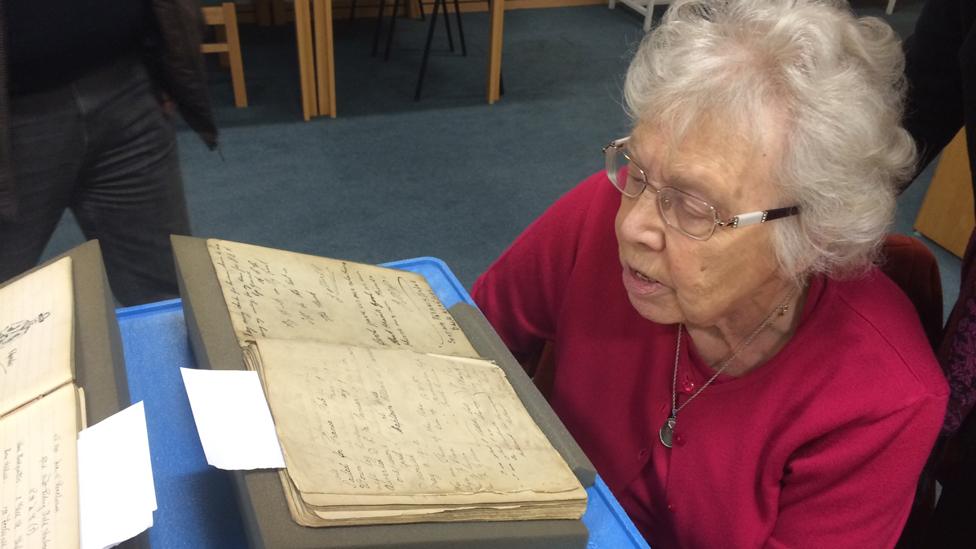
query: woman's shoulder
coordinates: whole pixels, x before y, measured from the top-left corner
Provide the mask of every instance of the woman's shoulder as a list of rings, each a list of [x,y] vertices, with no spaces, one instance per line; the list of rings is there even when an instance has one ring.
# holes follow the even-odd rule
[[[859,277],[845,280],[828,279],[824,281],[823,295],[810,319],[812,331],[823,346],[824,351],[849,370],[843,377],[854,377],[878,387],[889,388],[891,397],[930,396],[940,397],[947,394],[946,382],[912,303],[895,283],[876,268]]]
[[[774,395],[786,395],[776,427],[784,436],[789,453],[811,440],[842,428],[881,424],[894,417],[910,417],[913,426],[934,433],[942,422],[948,391],[947,383],[909,301],[888,278],[873,270],[860,278],[842,280],[819,277],[812,283],[801,323],[788,346],[780,354],[779,367],[767,372],[762,390]]]
[[[909,346],[931,350],[931,346],[926,339],[914,305],[901,288],[879,269],[875,267],[858,277],[847,279],[825,279],[825,291],[832,299],[829,305],[842,308],[852,317],[850,327],[856,327],[892,341],[898,348]]]

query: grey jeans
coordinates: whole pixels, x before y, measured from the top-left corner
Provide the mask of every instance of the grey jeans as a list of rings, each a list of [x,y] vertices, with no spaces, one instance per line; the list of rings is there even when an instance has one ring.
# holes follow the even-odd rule
[[[59,89],[11,98],[11,163],[19,204],[19,217],[11,223],[0,222],[0,282],[35,266],[66,208],[70,208],[87,239],[99,239],[112,291],[120,304],[131,305],[178,296],[169,234],[189,234],[190,229],[173,126],[158,103],[144,65],[135,58],[127,58],[93,72]]]

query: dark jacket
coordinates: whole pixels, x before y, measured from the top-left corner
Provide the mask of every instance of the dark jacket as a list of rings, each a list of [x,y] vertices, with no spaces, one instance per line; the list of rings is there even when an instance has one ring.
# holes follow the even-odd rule
[[[917,21],[914,34],[906,40],[906,75],[910,86],[907,100],[905,126],[915,139],[920,151],[919,172],[934,159],[965,124],[970,166],[976,169],[976,3],[971,0],[929,0],[923,8]]]
[[[917,21],[914,34],[906,42],[906,75],[909,87],[906,105],[905,127],[911,133],[919,148],[921,157],[918,170],[922,169],[936,157],[960,129],[965,127],[971,173],[976,175],[976,3],[972,0],[928,0]],[[940,361],[948,376],[952,390],[944,430],[945,435],[956,431],[976,401],[976,340],[976,311],[970,311],[970,301],[976,302],[976,250],[971,242],[963,259],[959,298],[947,325],[942,343],[938,351]],[[976,179],[971,182],[976,192]]]
[[[921,154],[919,172],[936,157],[960,129],[965,126],[970,168],[976,177],[976,0],[928,0],[917,21],[914,35],[906,41],[906,74],[909,86],[905,125],[915,139]],[[976,507],[976,416],[973,406],[976,401],[976,233],[973,233],[963,261],[959,298],[949,318],[938,353],[939,360],[949,379],[951,393],[943,433],[948,436],[955,434],[945,445],[947,449],[936,464],[943,490],[934,514],[923,537],[916,541],[918,547],[972,547],[976,538],[976,521],[972,512]],[[976,178],[972,182],[976,192]]]
[[[211,105],[200,47],[203,24],[200,6],[196,0],[151,0],[152,9],[158,30],[151,44],[147,44],[145,57],[151,73],[156,78],[159,90],[172,100],[188,125],[199,134],[203,141],[212,149],[217,146],[217,131]],[[14,219],[17,212],[16,183],[13,179],[10,158],[9,94],[6,44],[7,44],[4,0],[0,0],[0,222]]]

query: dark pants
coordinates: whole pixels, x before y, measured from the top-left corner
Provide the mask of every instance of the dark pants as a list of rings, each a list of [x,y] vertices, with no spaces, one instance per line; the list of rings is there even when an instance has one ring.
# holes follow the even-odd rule
[[[133,58],[127,58],[58,89],[11,98],[11,162],[19,204],[19,216],[14,222],[0,223],[0,282],[35,266],[66,208],[70,208],[87,239],[99,239],[110,283],[116,299],[126,306],[178,296],[169,234],[190,234],[173,125],[161,109],[144,66]]]

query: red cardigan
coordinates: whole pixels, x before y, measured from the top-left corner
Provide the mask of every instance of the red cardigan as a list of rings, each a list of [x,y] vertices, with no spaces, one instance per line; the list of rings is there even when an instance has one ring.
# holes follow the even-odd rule
[[[629,303],[622,284],[613,221],[620,197],[603,174],[596,174],[562,198],[528,228],[473,286],[473,297],[518,359],[535,357],[547,340],[553,343],[555,367],[551,404],[640,530],[654,547],[891,547],[896,542],[911,505],[918,476],[943,419],[948,389],[910,302],[890,280],[876,270],[857,280],[813,279],[796,335],[773,359],[739,379],[724,375],[680,412],[673,450],[664,448],[657,435],[670,410],[676,326],[656,324],[640,317]],[[678,376],[679,404],[712,374],[685,335]]]

